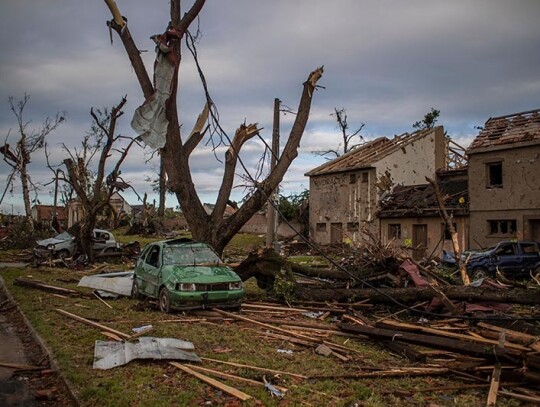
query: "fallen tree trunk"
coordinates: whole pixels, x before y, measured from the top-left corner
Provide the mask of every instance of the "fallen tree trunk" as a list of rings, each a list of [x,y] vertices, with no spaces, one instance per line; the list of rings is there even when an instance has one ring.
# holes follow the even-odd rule
[[[234,270],[241,278],[244,281],[254,276],[259,280],[266,280],[271,287],[276,275],[281,269],[311,277],[345,280],[351,279],[351,276],[344,272],[331,270],[327,268],[309,267],[290,262],[278,254],[272,249],[263,249],[263,250],[249,253],[247,258],[243,260],[240,264],[233,266]]]
[[[503,357],[513,361],[521,358],[521,352],[514,350],[499,347],[495,345],[489,346],[471,342],[460,339],[447,338],[430,335],[419,334],[367,326],[339,323],[338,327],[344,331],[350,333],[354,333],[376,339],[382,339],[408,343],[432,348],[439,349],[487,358],[493,360]]]
[[[313,288],[296,285],[294,293],[296,299],[301,300],[350,302],[367,299],[375,303],[391,303],[397,301],[401,303],[411,303],[431,300],[434,296],[433,290],[429,287],[395,288],[363,289],[347,289]],[[530,305],[538,304],[538,299],[540,295],[540,289],[497,289],[481,287],[461,286],[449,286],[439,288],[449,299],[453,300],[471,302],[485,302],[508,303]]]

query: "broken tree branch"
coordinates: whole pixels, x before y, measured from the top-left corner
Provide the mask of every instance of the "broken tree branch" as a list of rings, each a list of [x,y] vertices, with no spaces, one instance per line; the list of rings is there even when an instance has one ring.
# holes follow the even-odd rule
[[[432,179],[426,176],[426,180],[433,186],[435,194],[436,199],[440,210],[440,214],[444,221],[447,229],[451,235],[451,239],[454,251],[455,258],[458,265],[461,277],[464,285],[468,286],[470,284],[470,280],[466,270],[465,265],[461,258],[459,244],[458,235],[453,225],[452,219],[448,214],[444,205],[444,202],[439,189],[438,183]]]

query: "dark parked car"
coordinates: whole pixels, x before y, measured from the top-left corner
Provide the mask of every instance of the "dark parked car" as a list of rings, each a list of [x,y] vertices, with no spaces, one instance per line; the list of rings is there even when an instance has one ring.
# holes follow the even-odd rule
[[[531,272],[534,274],[540,273],[540,243],[533,241],[503,241],[492,247],[481,251],[473,252],[468,255],[467,270],[471,277],[476,279],[488,276],[495,276],[498,269],[504,276],[510,279],[518,279],[530,277]]]
[[[141,253],[136,264],[133,282],[132,297],[144,296],[157,299],[161,311],[168,312],[172,309],[196,309],[213,307],[238,309],[244,296],[243,284],[240,278],[231,268],[224,264],[217,254],[208,245],[188,239],[174,239],[147,244]]]

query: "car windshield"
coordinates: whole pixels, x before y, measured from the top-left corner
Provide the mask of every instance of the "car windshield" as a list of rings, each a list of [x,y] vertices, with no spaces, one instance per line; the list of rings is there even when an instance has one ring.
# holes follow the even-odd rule
[[[55,239],[62,240],[68,240],[72,238],[72,237],[73,236],[66,231],[61,233],[56,236],[55,235]]]
[[[163,250],[163,265],[195,265],[212,263],[217,265],[220,261],[219,257],[208,247],[202,246],[180,245],[182,246],[165,246]]]

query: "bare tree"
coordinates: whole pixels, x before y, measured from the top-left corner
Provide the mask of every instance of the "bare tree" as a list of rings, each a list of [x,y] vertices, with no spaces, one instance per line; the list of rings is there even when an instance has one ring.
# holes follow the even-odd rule
[[[362,123],[359,128],[352,133],[349,133],[349,125],[347,119],[347,114],[345,109],[334,108],[334,113],[330,114],[335,118],[342,137],[342,143],[338,144],[337,148],[317,151],[313,151],[312,153],[324,157],[329,160],[339,157],[360,146],[365,143],[363,137],[360,133],[366,124]]]
[[[323,71],[323,66],[311,72],[304,84],[297,115],[286,144],[274,168],[263,180],[257,181],[250,179],[254,188],[242,206],[231,216],[224,218],[225,209],[233,187],[236,168],[238,163],[242,164],[239,154],[244,144],[260,133],[256,124],[241,124],[231,141],[219,125],[217,111],[210,97],[203,74],[197,59],[194,38],[188,30],[204,6],[206,0],[195,0],[187,12],[181,17],[181,0],[171,0],[169,25],[163,34],[153,36],[157,53],[154,69],[154,83],[152,83],[124,18],[113,0],[105,0],[114,18],[107,24],[117,32],[122,41],[146,100],[136,113],[132,125],[147,144],[153,144],[154,148],[160,148],[168,181],[168,186],[176,195],[194,238],[209,244],[218,252],[222,252],[226,245],[240,229],[266,202],[285,174],[291,163],[298,154],[298,147],[308,119],[313,95]],[[225,155],[223,176],[217,199],[212,214],[207,214],[197,194],[189,164],[190,156],[203,139],[208,128],[205,124],[208,116],[213,125],[210,136],[220,137],[213,145],[226,144],[228,149]],[[207,103],[189,137],[181,137],[177,104],[178,75],[181,58],[181,43],[184,38],[195,60],[207,98]],[[148,127],[140,118],[151,116],[156,120]]]
[[[33,225],[32,216],[30,194],[31,189],[37,190],[36,186],[32,181],[28,170],[28,166],[31,161],[31,155],[37,150],[45,146],[45,138],[64,121],[64,116],[58,114],[52,119],[48,117],[43,121],[41,128],[30,130],[27,126],[31,123],[23,118],[24,110],[30,98],[28,94],[24,94],[23,98],[15,103],[13,96],[8,99],[12,111],[16,118],[17,122],[18,141],[16,143],[15,148],[11,148],[10,144],[8,144],[9,134],[7,136],[3,146],[0,146],[0,153],[2,153],[4,161],[12,168],[12,172],[8,177],[8,181],[0,202],[4,199],[5,193],[12,184],[15,176],[19,176],[21,183],[26,218],[31,226]]]
[[[92,233],[97,221],[98,214],[109,205],[110,197],[117,191],[130,187],[121,177],[120,167],[136,139],[115,134],[117,121],[123,114],[122,108],[128,100],[124,97],[119,104],[110,109],[98,110],[91,109],[90,113],[93,119],[91,130],[83,140],[81,150],[71,150],[64,144],[64,148],[69,156],[63,162],[67,172],[67,178],[62,177],[63,180],[69,183],[75,192],[82,206],[83,214],[83,219],[80,224],[79,241],[83,254],[87,255],[90,262],[94,262],[94,254],[92,248]],[[113,152],[116,152],[119,156],[110,173],[106,176],[106,165]],[[116,147],[122,139],[128,140],[127,146],[120,148]],[[97,168],[93,171],[93,161],[94,157],[98,157]]]

